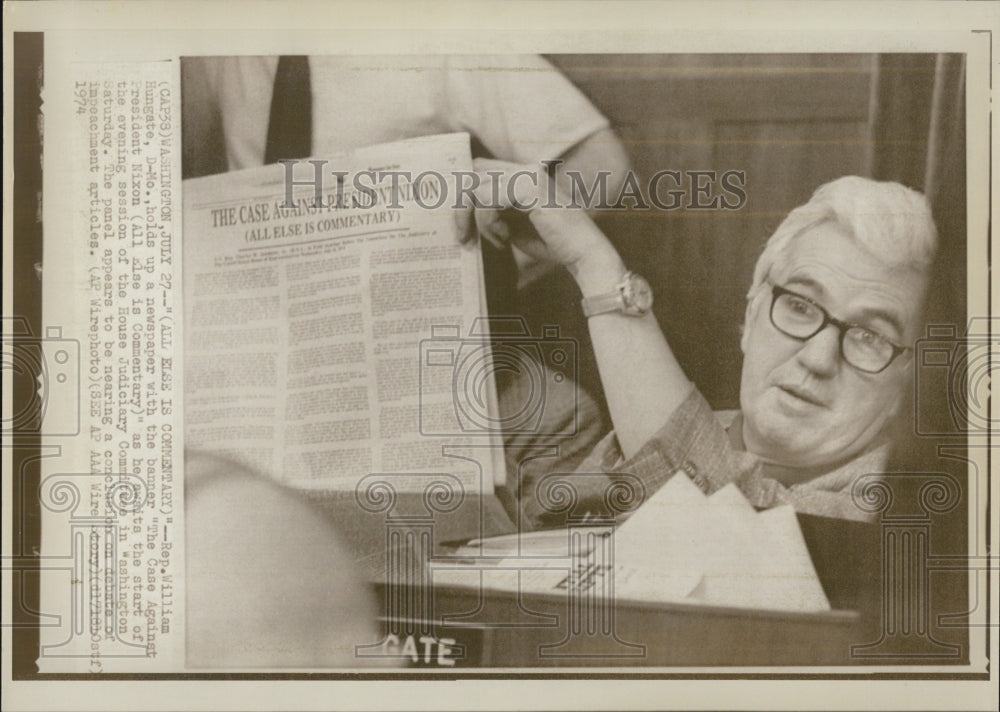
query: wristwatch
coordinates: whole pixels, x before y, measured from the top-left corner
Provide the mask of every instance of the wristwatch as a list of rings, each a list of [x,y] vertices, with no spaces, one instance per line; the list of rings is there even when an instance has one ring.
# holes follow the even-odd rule
[[[631,316],[642,316],[650,311],[653,301],[652,291],[648,282],[641,276],[629,270],[624,276],[621,282],[615,286],[614,291],[589,297],[585,297],[580,301],[586,317],[612,312],[618,312]]]

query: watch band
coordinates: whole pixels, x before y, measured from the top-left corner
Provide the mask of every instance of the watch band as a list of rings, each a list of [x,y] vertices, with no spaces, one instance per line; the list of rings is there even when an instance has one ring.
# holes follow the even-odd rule
[[[652,305],[652,294],[649,283],[641,276],[630,271],[625,274],[620,283],[615,285],[614,290],[606,293],[582,298],[581,305],[584,313],[587,318],[596,315],[606,313],[617,312],[631,316],[641,316],[649,312]]]
[[[625,306],[620,284],[616,286],[615,291],[589,297],[585,297],[581,300],[581,304],[585,317],[589,317],[604,313],[617,312],[623,311]]]

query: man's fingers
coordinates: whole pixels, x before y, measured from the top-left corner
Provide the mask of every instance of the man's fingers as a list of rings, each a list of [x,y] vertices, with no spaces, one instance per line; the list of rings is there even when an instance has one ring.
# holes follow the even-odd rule
[[[491,244],[498,249],[502,249],[505,243],[496,236],[492,231],[489,229],[480,233],[483,239],[487,240]]]
[[[494,225],[500,223],[498,211],[485,208],[477,208],[474,213],[476,226],[478,232],[483,238],[488,240],[495,246],[499,247],[494,229]]]
[[[498,217],[491,225],[493,234],[501,241],[506,242],[511,238],[511,232],[509,226],[503,219]]]
[[[457,233],[459,237],[459,241],[464,244],[470,241],[476,234],[470,229],[470,215],[473,211],[466,209],[456,209],[451,212],[453,212],[453,218]]]
[[[544,164],[522,165],[489,159],[477,159],[474,164],[479,180],[473,191],[477,205],[475,217],[480,233],[494,245],[513,239],[516,246],[537,259],[546,260],[569,266],[576,264],[585,256],[594,251],[614,251],[607,239],[583,209],[562,207],[570,204],[557,180],[550,178]],[[504,215],[512,224],[506,225],[500,218],[508,210],[513,211]],[[517,223],[530,221],[532,228],[525,229]]]

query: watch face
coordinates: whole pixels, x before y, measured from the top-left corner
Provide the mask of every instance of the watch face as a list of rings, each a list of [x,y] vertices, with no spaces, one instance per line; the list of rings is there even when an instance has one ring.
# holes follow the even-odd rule
[[[625,284],[622,292],[627,309],[635,313],[644,314],[650,310],[653,302],[653,297],[652,290],[648,282],[642,277],[635,274],[631,274]]]

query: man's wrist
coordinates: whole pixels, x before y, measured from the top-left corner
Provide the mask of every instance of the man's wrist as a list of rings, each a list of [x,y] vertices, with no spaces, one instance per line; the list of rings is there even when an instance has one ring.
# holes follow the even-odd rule
[[[627,271],[624,263],[618,255],[615,253],[607,255],[595,255],[580,260],[571,271],[583,297],[589,297],[613,291],[621,282]]]

